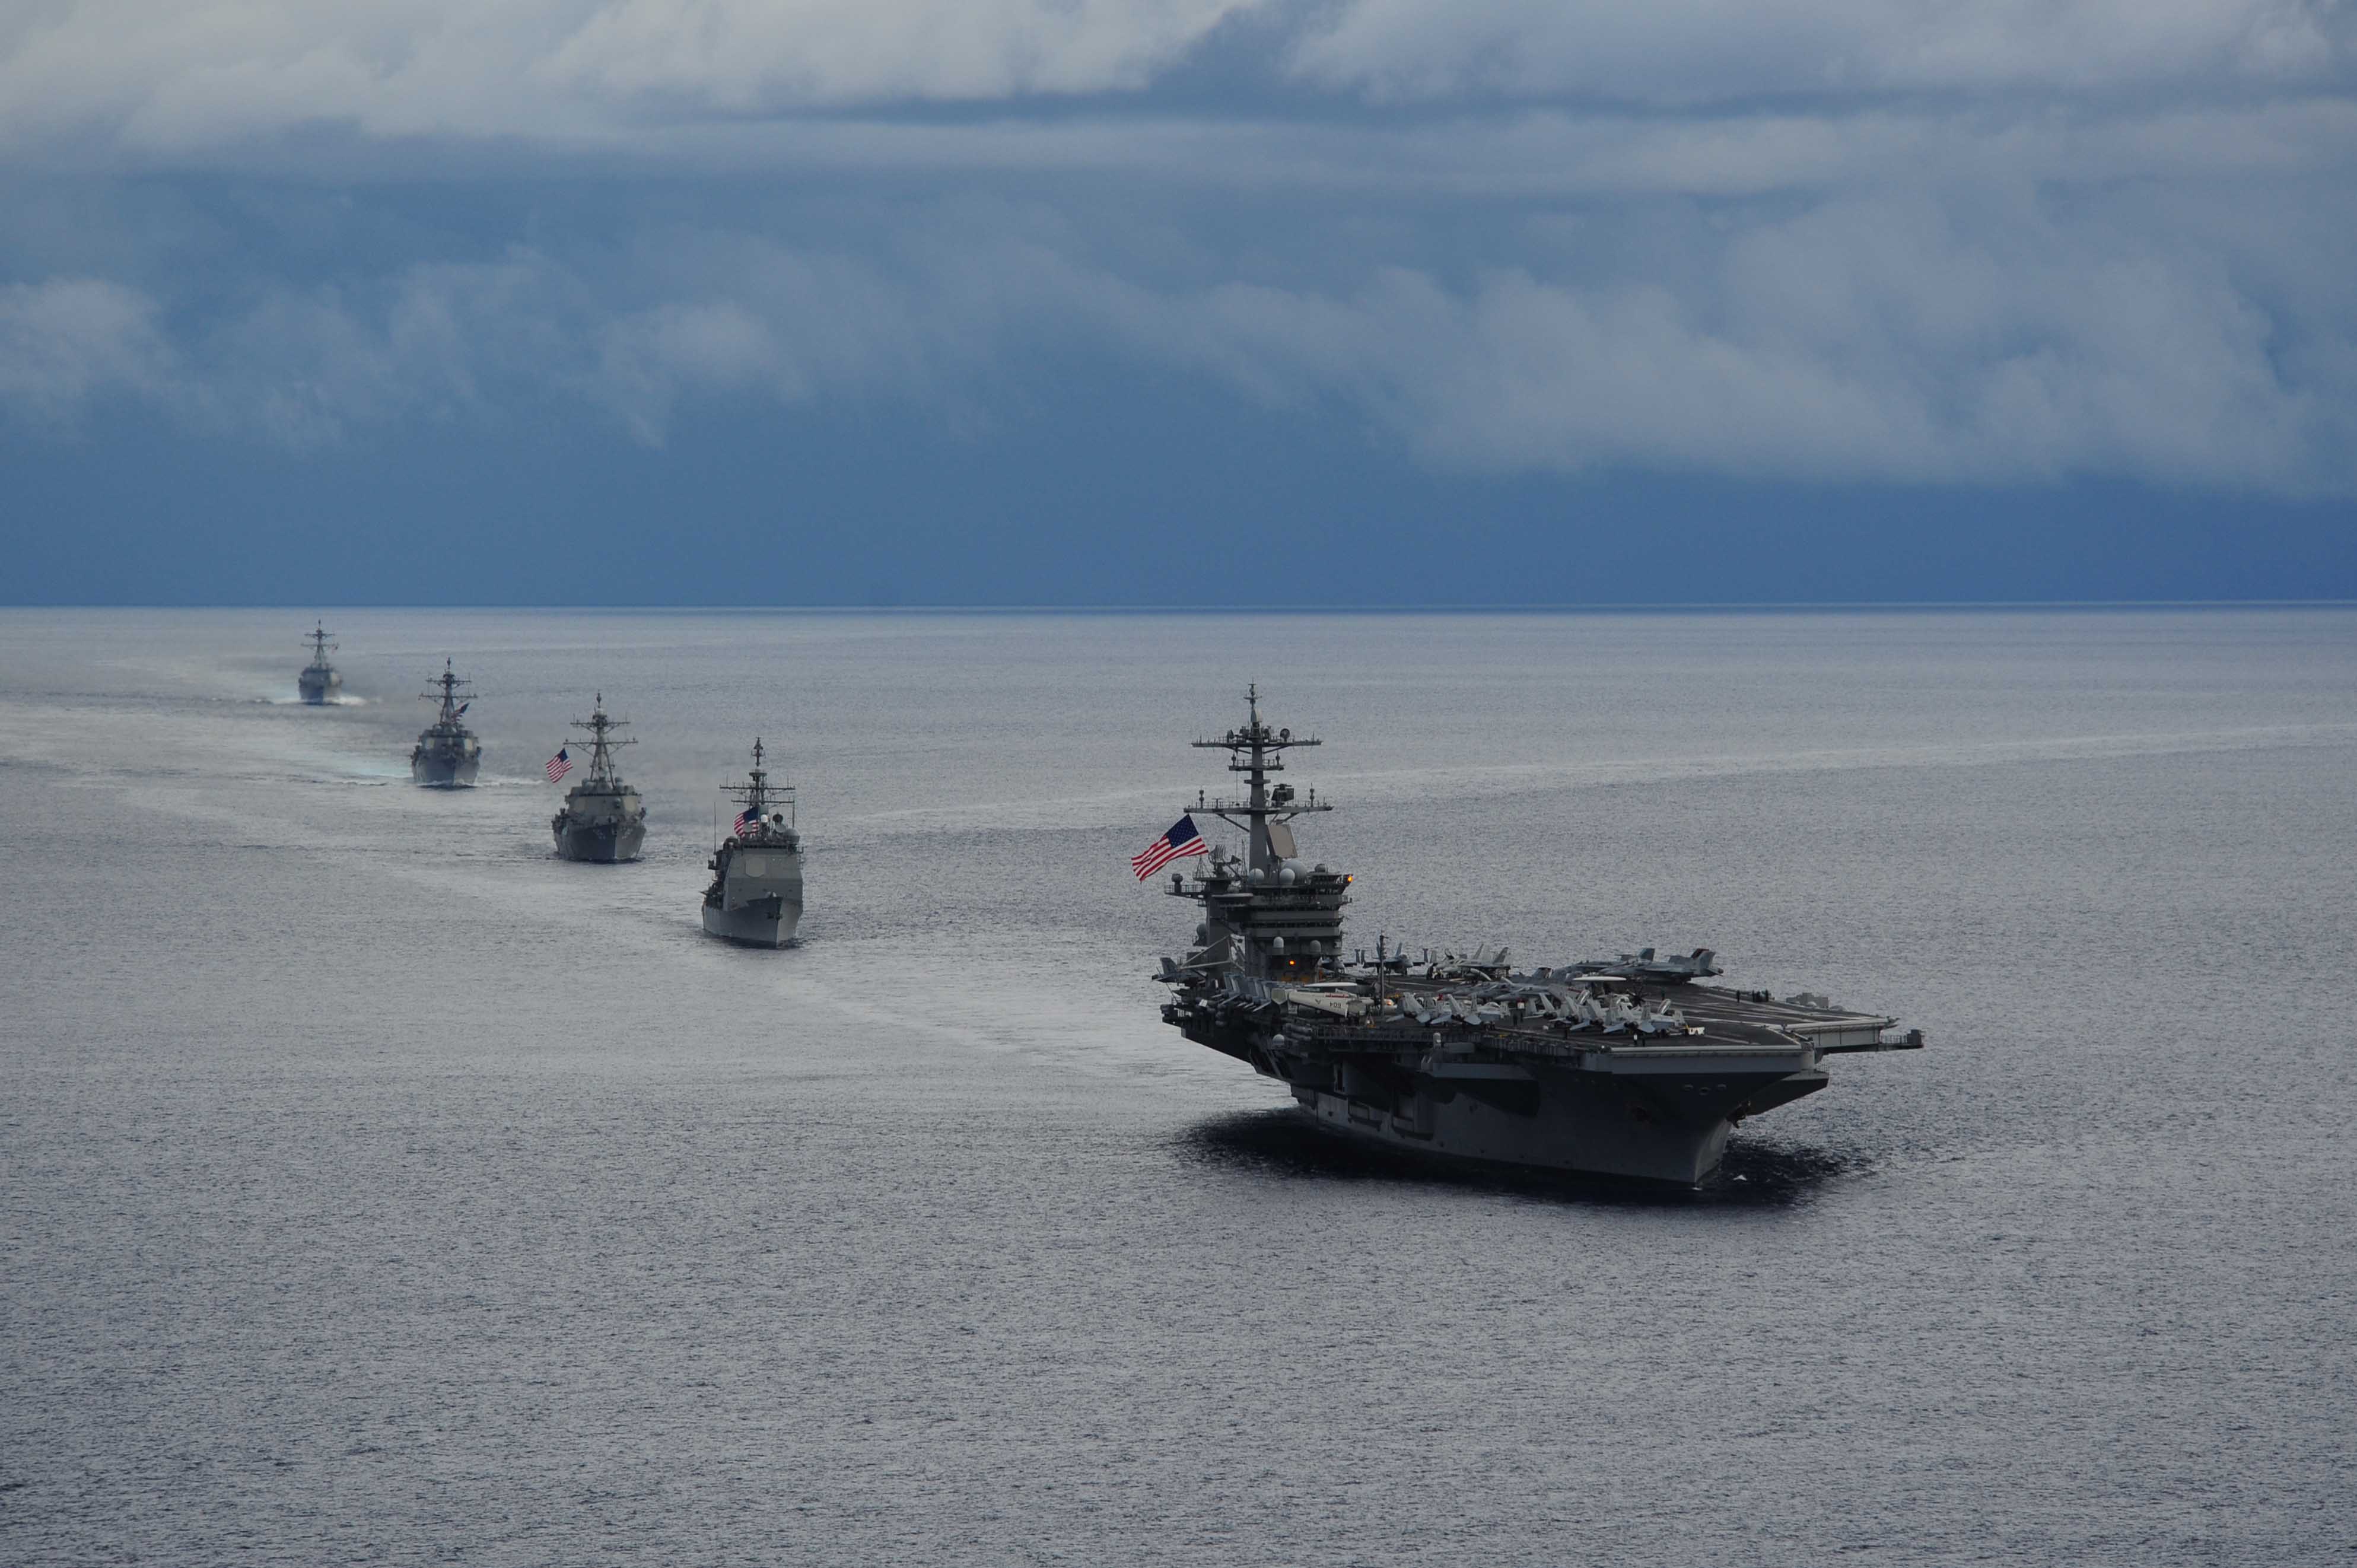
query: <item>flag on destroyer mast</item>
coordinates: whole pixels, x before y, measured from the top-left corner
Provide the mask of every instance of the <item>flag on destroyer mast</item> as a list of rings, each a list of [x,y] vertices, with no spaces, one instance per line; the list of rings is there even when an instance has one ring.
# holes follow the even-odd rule
[[[547,781],[553,784],[560,780],[573,767],[567,747],[561,746],[559,751],[545,763],[545,771]]]
[[[1131,864],[1137,879],[1143,880],[1154,875],[1175,859],[1209,854],[1208,847],[1189,814],[1181,817],[1169,831],[1132,859]]]

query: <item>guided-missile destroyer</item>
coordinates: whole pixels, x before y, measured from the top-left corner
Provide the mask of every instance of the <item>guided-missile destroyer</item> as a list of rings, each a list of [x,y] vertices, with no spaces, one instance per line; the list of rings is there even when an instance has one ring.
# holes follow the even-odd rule
[[[589,730],[591,753],[587,774],[570,791],[551,822],[557,854],[567,860],[616,864],[637,859],[644,841],[646,811],[637,791],[614,770],[612,748],[637,743],[633,740],[609,738],[612,732],[628,727],[626,721],[611,720],[603,713],[600,692],[588,720],[573,722],[573,727]]]
[[[298,689],[303,703],[317,705],[327,703],[342,688],[342,676],[328,662],[327,652],[338,647],[321,623],[315,622],[315,632],[302,639],[312,650],[312,661],[298,674]]]
[[[447,659],[444,674],[432,680],[422,699],[439,702],[436,718],[421,733],[411,757],[414,781],[421,786],[439,788],[472,787],[477,779],[480,759],[479,741],[460,721],[474,698],[464,679],[456,676]]]
[[[748,784],[725,788],[743,807],[735,818],[732,833],[719,846],[707,866],[715,875],[703,898],[702,919],[706,932],[741,945],[782,948],[793,939],[803,907],[802,851],[794,818],[794,791],[791,786],[771,786],[763,767],[763,746],[757,737]]]
[[[1658,958],[1653,950],[1523,972],[1509,966],[1507,950],[1412,959],[1380,939],[1373,954],[1342,952],[1342,914],[1354,877],[1298,858],[1292,821],[1331,806],[1271,779],[1288,750],[1321,743],[1265,724],[1253,691],[1247,725],[1194,746],[1225,750],[1248,786],[1243,800],[1199,798],[1169,843],[1189,834],[1192,811],[1220,818],[1245,834],[1243,857],[1214,848],[1199,875],[1172,872],[1167,891],[1201,905],[1204,918],[1184,961],[1163,959],[1161,979],[1174,990],[1162,1015],[1189,1039],[1238,1058],[1289,1086],[1297,1106],[1320,1130],[1445,1161],[1695,1186],[1714,1176],[1732,1125],[1826,1087],[1823,1058],[1840,1053],[1920,1048],[1920,1030],[1892,1038],[1896,1020],[1803,994],[1775,1002],[1767,992],[1701,984],[1722,972],[1709,949]]]

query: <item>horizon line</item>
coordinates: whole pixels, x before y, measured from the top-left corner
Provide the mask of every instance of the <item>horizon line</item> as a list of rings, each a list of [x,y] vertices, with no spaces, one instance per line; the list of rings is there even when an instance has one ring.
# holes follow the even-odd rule
[[[0,603],[0,611],[276,611],[280,610],[486,612],[532,614],[599,612],[649,614],[1170,615],[1609,615],[1682,613],[1932,612],[1967,610],[2357,608],[2357,598],[2118,599],[1678,601],[1608,604],[1582,603],[1308,605],[1295,603],[1203,605],[1099,604],[665,604],[584,602],[569,604],[293,601],[183,603],[139,602]]]

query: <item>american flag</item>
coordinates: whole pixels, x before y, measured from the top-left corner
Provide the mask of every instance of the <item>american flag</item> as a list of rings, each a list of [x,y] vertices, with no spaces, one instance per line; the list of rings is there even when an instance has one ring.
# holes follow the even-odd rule
[[[573,767],[567,747],[561,747],[547,762],[545,768],[547,781],[551,783],[558,782]]]
[[[1151,876],[1175,859],[1209,854],[1208,847],[1189,815],[1185,815],[1166,833],[1132,859],[1133,871],[1140,881]]]
[[[734,831],[741,836],[750,829],[759,826],[761,821],[760,814],[757,810],[749,808],[737,814],[735,820]]]

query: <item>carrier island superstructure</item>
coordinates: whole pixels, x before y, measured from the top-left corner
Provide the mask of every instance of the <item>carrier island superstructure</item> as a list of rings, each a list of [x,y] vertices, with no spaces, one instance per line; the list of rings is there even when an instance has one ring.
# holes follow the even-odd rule
[[[1244,833],[1243,855],[1214,849],[1200,875],[1170,875],[1167,892],[1200,904],[1204,917],[1184,961],[1163,959],[1161,979],[1174,990],[1162,1015],[1189,1039],[1238,1058],[1288,1085],[1301,1112],[1331,1133],[1443,1160],[1694,1187],[1715,1174],[1733,1124],[1825,1088],[1824,1058],[1841,1053],[1920,1048],[1920,1030],[1892,1037],[1897,1020],[1803,995],[1787,1000],[1701,983],[1721,972],[1709,949],[1659,958],[1651,947],[1616,959],[1519,971],[1496,952],[1413,959],[1380,940],[1373,952],[1342,950],[1342,914],[1354,877],[1298,857],[1292,822],[1330,806],[1273,779],[1289,750],[1320,744],[1263,721],[1254,689],[1247,725],[1195,746],[1224,750],[1247,788],[1242,799],[1198,798],[1189,811],[1218,817]]]

